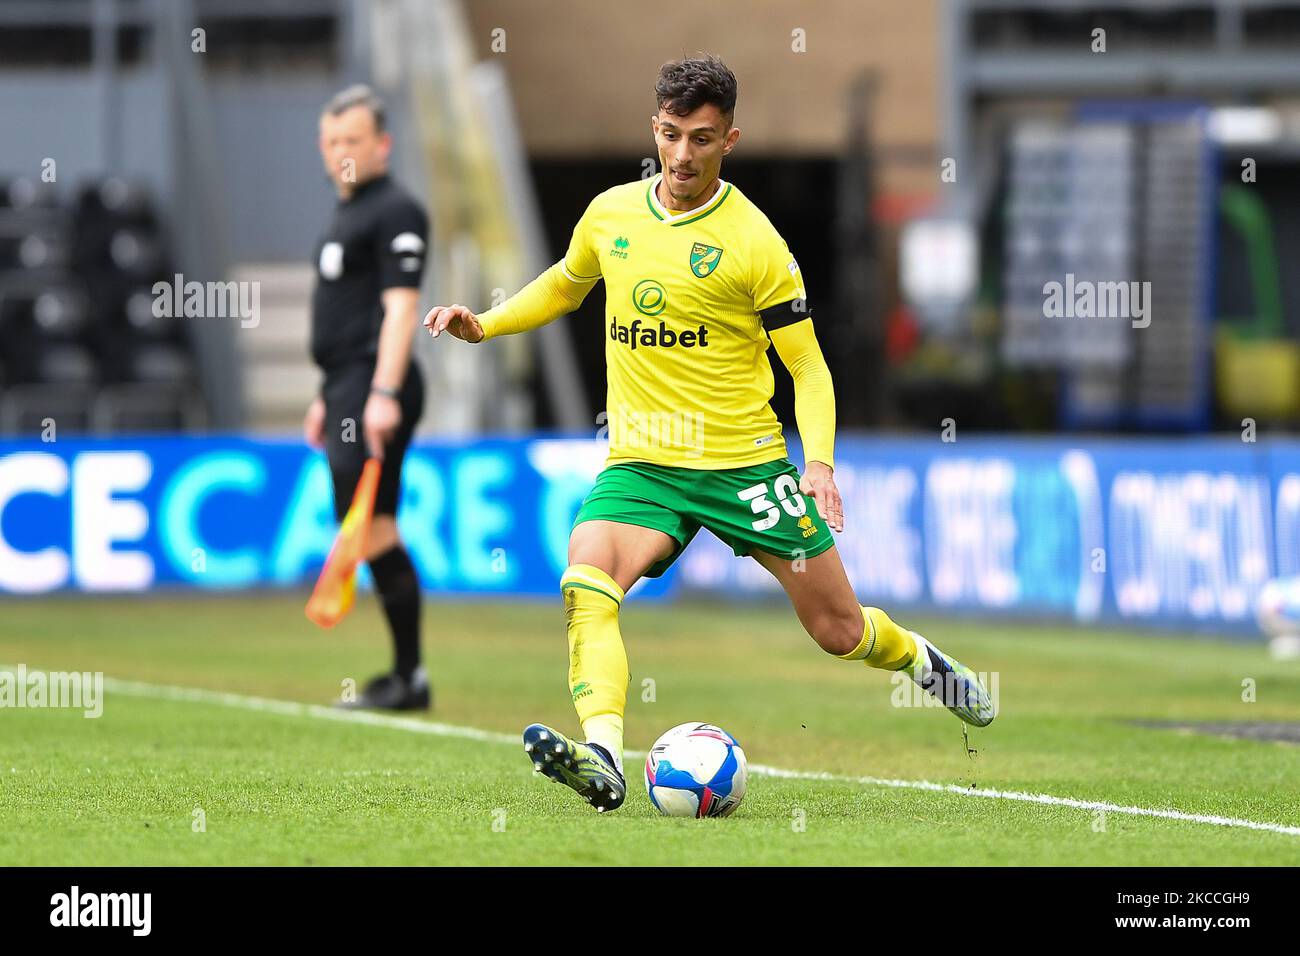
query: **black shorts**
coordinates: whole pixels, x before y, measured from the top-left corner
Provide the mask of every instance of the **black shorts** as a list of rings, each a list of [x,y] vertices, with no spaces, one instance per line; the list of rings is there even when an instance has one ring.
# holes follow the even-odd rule
[[[350,505],[368,455],[363,432],[363,414],[374,373],[373,364],[362,362],[326,372],[322,391],[326,412],[326,449],[333,485],[335,514],[340,521]],[[419,368],[413,361],[400,391],[401,423],[384,450],[384,459],[374,510],[374,514],[395,515],[400,498],[400,485],[402,462],[424,404],[424,384]]]

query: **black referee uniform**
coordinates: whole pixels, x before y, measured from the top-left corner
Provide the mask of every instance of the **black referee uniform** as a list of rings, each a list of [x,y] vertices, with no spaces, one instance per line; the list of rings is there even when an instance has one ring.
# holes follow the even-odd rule
[[[316,250],[317,279],[312,300],[311,354],[323,373],[326,450],[333,484],[335,513],[340,520],[345,516],[369,453],[364,440],[362,422],[376,364],[383,312],[382,293],[389,288],[419,288],[426,258],[428,222],[420,205],[385,174],[358,185],[349,197],[340,200]],[[419,582],[406,551],[400,544],[369,562],[396,646],[394,672],[371,681],[356,705],[402,708],[428,706],[428,689],[419,658]],[[384,460],[374,510],[377,515],[395,515],[399,502],[403,458],[423,409],[424,387],[417,363],[411,361],[399,392],[401,423],[384,449]]]

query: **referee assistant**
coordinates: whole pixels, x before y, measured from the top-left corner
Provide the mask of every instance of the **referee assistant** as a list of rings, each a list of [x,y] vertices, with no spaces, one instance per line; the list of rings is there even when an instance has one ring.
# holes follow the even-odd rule
[[[387,175],[392,139],[387,129],[384,104],[367,86],[352,86],[332,98],[320,116],[320,147],[325,167],[340,199],[316,250],[317,279],[312,300],[311,353],[324,375],[320,394],[311,402],[303,424],[307,443],[326,450],[332,478],[336,517],[341,519],[348,509],[368,455],[384,459],[367,546],[367,559],[394,642],[394,669],[371,680],[354,701],[340,701],[338,706],[397,710],[430,708],[431,691],[420,653],[420,588],[417,573],[398,534],[396,520],[403,458],[423,406],[424,388],[418,368],[411,360],[411,341],[418,322],[418,291],[426,255],[427,219],[421,207]]]

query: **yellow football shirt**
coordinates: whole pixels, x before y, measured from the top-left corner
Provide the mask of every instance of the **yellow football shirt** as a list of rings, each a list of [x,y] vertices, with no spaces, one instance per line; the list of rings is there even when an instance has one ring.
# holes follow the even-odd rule
[[[594,198],[575,228],[562,267],[569,279],[588,288],[604,278],[606,295],[605,334],[608,377],[607,420],[610,448],[608,463],[642,462],[701,469],[735,468],[772,461],[787,455],[781,425],[769,404],[774,385],[766,331],[808,318],[802,276],[788,246],[764,214],[733,185],[723,181],[706,205],[683,213],[670,212],[658,202],[657,177],[611,188]]]

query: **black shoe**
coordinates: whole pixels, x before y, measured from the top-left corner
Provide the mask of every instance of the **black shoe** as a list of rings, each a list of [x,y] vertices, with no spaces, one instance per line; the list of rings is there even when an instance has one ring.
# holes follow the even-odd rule
[[[431,710],[432,690],[426,674],[423,668],[417,668],[409,680],[394,671],[373,678],[354,701],[338,700],[334,706],[341,709],[416,710]]]

